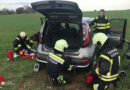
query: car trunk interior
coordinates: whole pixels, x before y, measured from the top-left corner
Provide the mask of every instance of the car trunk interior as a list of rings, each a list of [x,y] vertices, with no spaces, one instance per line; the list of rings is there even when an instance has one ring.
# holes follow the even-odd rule
[[[76,24],[62,23],[58,23],[54,22],[56,23],[50,23],[47,25],[45,25],[46,27],[44,31],[46,31],[45,36],[44,34],[45,38],[44,36],[46,46],[51,49],[54,47],[56,41],[60,39],[64,39],[68,42],[69,46],[70,47],[66,50],[79,50],[80,46],[81,48],[82,42],[82,38],[81,31],[79,27],[80,26]]]
[[[82,44],[82,32],[81,25],[80,25],[82,22],[82,13],[80,9],[77,4],[77,3],[69,1],[59,0],[50,0],[52,1],[44,0],[46,1],[35,2],[31,4],[33,9],[39,12],[45,16],[48,20],[48,25],[45,25],[43,35],[43,39],[45,43],[46,47],[51,48],[53,48],[55,44],[55,42],[59,39],[64,39],[68,42],[69,46],[68,50],[78,50]],[[80,27],[72,26],[71,28],[72,22],[73,23],[78,23],[77,26],[79,26]],[[60,25],[64,22],[68,22],[71,23],[71,24],[67,24],[65,23],[62,25]],[[60,23],[57,23],[58,22]]]

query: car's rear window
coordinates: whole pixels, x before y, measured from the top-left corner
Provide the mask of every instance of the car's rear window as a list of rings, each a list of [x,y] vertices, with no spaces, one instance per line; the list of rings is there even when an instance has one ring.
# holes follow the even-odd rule
[[[61,25],[64,29],[67,28],[76,28],[74,29],[79,30],[79,25],[74,23],[61,23]]]

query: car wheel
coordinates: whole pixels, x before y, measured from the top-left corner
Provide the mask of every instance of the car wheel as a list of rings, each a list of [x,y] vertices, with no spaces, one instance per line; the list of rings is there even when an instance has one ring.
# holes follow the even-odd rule
[[[38,72],[40,68],[40,63],[36,62],[34,65],[34,72]]]

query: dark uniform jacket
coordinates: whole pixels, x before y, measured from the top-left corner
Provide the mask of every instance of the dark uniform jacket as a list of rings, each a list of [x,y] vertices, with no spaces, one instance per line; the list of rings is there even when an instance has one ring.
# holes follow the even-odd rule
[[[37,41],[39,43],[40,40],[39,39],[40,32],[37,32],[31,36],[30,39],[33,41]]]
[[[97,73],[99,78],[103,81],[109,82],[112,81],[116,80],[118,76],[118,72],[120,64],[120,57],[119,53],[116,48],[115,49],[112,45],[108,44],[105,44],[104,48],[105,47],[101,52],[99,59],[99,66],[100,67],[96,68],[96,73]]]
[[[92,31],[98,33],[96,32],[101,32],[106,34],[110,34],[110,24],[108,18],[106,16],[102,17],[98,17],[100,16],[96,17],[94,21],[91,23],[90,22],[90,27]]]
[[[50,53],[48,58],[47,69],[50,74],[52,73],[55,74],[59,74],[65,70],[66,69],[71,70],[71,67],[69,63],[70,63],[70,61],[67,57],[66,58],[64,54],[55,54],[51,52]]]
[[[31,49],[33,43],[34,42],[27,37],[27,36],[23,39],[22,40],[19,34],[13,42],[14,50],[17,51],[25,49]]]

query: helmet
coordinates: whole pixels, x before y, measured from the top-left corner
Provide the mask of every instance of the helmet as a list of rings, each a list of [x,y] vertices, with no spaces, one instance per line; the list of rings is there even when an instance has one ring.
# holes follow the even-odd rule
[[[101,48],[105,43],[107,41],[108,37],[103,33],[97,33],[93,36],[92,40],[93,44]]]
[[[25,32],[21,32],[20,35],[20,37],[24,38],[26,35],[26,33]]]
[[[55,49],[61,52],[64,52],[64,48],[68,48],[68,44],[66,40],[62,39],[58,40],[57,40],[55,44],[54,49]]]

